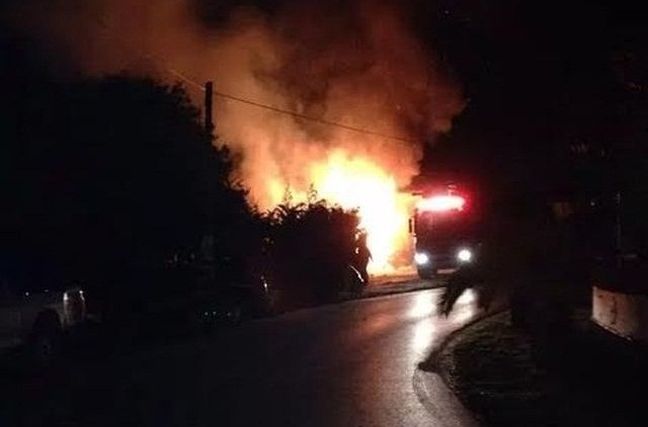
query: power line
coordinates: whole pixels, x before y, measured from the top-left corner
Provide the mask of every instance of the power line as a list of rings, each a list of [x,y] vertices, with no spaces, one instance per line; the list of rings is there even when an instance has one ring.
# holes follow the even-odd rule
[[[165,70],[171,74],[179,78],[190,85],[195,87],[204,92],[205,90],[204,85],[201,84],[190,79],[183,74],[176,70],[170,68],[164,67]]]
[[[227,99],[239,102],[260,108],[266,109],[278,113],[289,115],[301,119],[315,122],[324,125],[336,127],[355,132],[406,142],[414,142],[413,140],[397,136],[389,135],[384,134],[366,129],[354,127],[348,125],[298,113],[294,111],[283,109],[269,105],[260,103],[246,99],[223,93],[218,91],[213,91],[214,95]]]
[[[215,90],[214,89],[213,94],[219,97],[253,106],[282,114],[289,115],[293,117],[318,123],[324,125],[336,127],[350,131],[362,133],[385,138],[406,142],[416,142],[412,140],[402,137],[385,134],[332,121],[307,115],[293,111],[279,108],[271,105],[261,103]],[[204,91],[204,86],[189,78],[184,74],[176,70],[170,68],[164,67],[166,71],[199,90]]]
[[[352,126],[341,123],[307,115],[293,111],[284,109],[214,90],[213,95],[233,101],[272,111],[276,113],[288,115],[296,118],[317,123],[321,125],[336,127],[349,131],[365,134],[398,141],[411,143],[415,142],[414,140],[398,136],[385,134],[367,129]],[[190,78],[185,74],[175,69],[168,66],[165,59],[159,55],[148,52],[141,55],[147,57],[155,59],[161,64],[163,69],[196,89],[204,92],[204,85]],[[107,25],[100,19],[97,21],[104,31],[108,31]],[[124,40],[118,40],[120,44],[125,45]]]

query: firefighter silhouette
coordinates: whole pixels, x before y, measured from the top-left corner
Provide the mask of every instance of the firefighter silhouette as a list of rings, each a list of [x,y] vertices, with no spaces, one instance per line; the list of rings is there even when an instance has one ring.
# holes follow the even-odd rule
[[[367,234],[364,232],[358,235],[356,244],[355,255],[355,268],[359,271],[361,275],[365,285],[369,283],[369,275],[367,269],[368,264],[372,257],[371,253],[367,245]]]

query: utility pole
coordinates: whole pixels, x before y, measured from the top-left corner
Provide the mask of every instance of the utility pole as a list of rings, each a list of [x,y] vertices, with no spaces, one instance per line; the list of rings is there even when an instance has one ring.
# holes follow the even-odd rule
[[[214,219],[213,212],[214,200],[212,196],[207,196],[210,201],[210,216],[201,244],[201,260],[209,278],[212,279],[215,277],[215,256],[214,233]],[[204,123],[205,129],[210,136],[213,137],[214,124],[213,123],[213,81],[207,81],[204,86]],[[213,139],[209,142],[213,143]]]
[[[205,115],[204,120],[204,124],[205,128],[209,134],[212,134],[214,128],[213,119],[213,81],[209,81],[205,83],[204,90],[205,90],[204,107],[204,113]]]

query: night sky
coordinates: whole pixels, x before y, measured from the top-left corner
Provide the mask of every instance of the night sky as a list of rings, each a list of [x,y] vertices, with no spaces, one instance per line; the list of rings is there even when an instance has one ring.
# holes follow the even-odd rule
[[[555,166],[556,157],[573,145],[582,142],[595,145],[609,144],[623,132],[618,128],[629,124],[619,115],[619,108],[627,99],[624,86],[629,78],[625,71],[642,63],[645,32],[641,19],[641,11],[610,2],[520,2],[450,1],[429,12],[436,18],[429,25],[428,39],[439,49],[463,86],[469,102],[465,111],[457,120],[446,144],[440,144],[428,152],[426,166],[433,168],[439,161],[450,168],[464,169],[467,163],[478,170],[477,174],[481,176],[502,172],[514,174],[509,179],[522,179],[540,175],[544,179]]]

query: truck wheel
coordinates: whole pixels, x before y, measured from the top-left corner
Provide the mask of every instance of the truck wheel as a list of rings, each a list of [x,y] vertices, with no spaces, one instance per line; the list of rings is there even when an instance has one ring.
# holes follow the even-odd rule
[[[60,322],[55,314],[51,313],[45,313],[38,318],[35,324],[31,335],[28,342],[28,348],[30,363],[35,368],[46,368],[52,365],[60,353],[62,336],[62,330]]]
[[[418,277],[424,280],[430,280],[434,278],[435,276],[436,271],[431,269],[429,270],[418,270]]]

